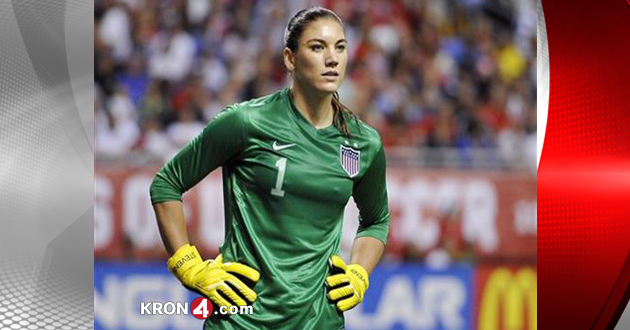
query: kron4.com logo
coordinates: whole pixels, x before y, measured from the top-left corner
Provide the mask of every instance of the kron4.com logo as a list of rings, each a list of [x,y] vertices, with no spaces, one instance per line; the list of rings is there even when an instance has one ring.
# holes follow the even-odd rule
[[[198,297],[189,304],[186,302],[141,302],[140,307],[140,315],[186,315],[190,314],[198,319],[205,319],[214,314],[228,315],[239,314],[252,314],[252,306],[220,306],[220,308],[215,309],[209,299],[202,297]]]
[[[494,268],[482,267],[478,273],[476,301],[477,311],[477,328],[487,330],[537,330],[537,276],[536,269],[532,267],[509,268],[505,267],[498,267]]]

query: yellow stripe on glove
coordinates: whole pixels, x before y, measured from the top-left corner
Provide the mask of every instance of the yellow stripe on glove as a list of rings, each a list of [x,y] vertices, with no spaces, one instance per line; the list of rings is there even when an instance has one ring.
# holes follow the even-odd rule
[[[250,281],[254,285],[260,278],[259,272],[248,266],[238,263],[230,262],[224,263],[221,254],[214,260],[209,260],[203,261],[196,248],[187,244],[178,249],[175,253],[167,262],[168,269],[177,277],[184,286],[201,294],[209,299],[217,306],[225,306],[229,308],[235,304],[239,306],[251,305],[256,300],[257,296],[253,290],[235,275],[237,275]]]
[[[367,271],[361,266],[357,264],[346,265],[342,258],[334,254],[329,260],[329,265],[331,268],[331,274],[327,277],[325,282],[328,289],[328,298],[336,304],[337,309],[343,312],[348,310],[359,304],[363,299],[365,293],[369,287],[369,283]]]

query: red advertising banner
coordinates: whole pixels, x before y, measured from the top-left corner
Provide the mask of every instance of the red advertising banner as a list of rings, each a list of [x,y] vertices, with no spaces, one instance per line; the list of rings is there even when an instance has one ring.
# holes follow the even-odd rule
[[[437,260],[504,259],[536,260],[536,180],[532,175],[388,168],[388,191],[390,204],[391,226],[387,249],[388,255],[396,257],[410,256]],[[95,219],[94,232],[95,258],[113,259],[165,258],[149,196],[149,187],[157,168],[110,167],[106,168],[97,167],[95,181]],[[214,256],[223,240],[224,229],[222,184],[220,171],[215,171],[184,196],[186,218],[190,239],[202,251]],[[358,211],[352,200],[346,209],[342,245],[342,250],[348,250],[351,246],[358,223]]]

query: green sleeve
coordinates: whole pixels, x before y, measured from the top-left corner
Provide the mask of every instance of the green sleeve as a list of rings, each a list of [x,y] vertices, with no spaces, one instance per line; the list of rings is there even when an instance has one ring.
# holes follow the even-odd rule
[[[235,107],[228,107],[217,115],[204,129],[200,134],[193,139],[158,171],[151,185],[150,190],[151,201],[153,204],[168,201],[181,201],[183,193],[191,188],[215,169],[231,161],[241,154],[244,147],[245,135],[245,124],[243,111]]]
[[[389,217],[388,200],[386,186],[386,164],[385,153],[382,145],[379,140],[378,150],[372,163],[362,178],[354,185],[353,196],[359,210],[359,225],[356,237],[372,237],[378,239],[386,245],[389,228]]]

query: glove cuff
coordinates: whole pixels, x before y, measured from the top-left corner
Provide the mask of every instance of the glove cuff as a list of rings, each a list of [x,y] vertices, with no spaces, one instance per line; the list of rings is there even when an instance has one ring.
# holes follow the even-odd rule
[[[186,244],[179,248],[172,257],[168,259],[167,264],[168,269],[175,275],[178,279],[186,284],[184,278],[184,274],[193,267],[203,262],[200,255],[195,247],[188,244]]]
[[[369,285],[369,279],[367,271],[361,265],[357,264],[351,264],[347,266],[347,273],[352,275],[357,281],[357,282],[361,283],[362,289],[361,296],[361,298],[367,289],[368,289]]]

